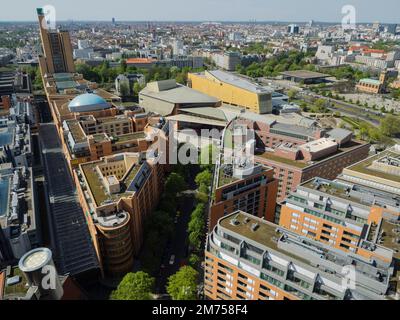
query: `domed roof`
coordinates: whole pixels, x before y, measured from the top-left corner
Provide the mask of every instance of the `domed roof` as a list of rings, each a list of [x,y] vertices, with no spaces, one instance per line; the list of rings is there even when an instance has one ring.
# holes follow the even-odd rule
[[[108,102],[101,97],[95,94],[90,93],[86,93],[78,96],[73,99],[68,105],[69,110],[72,112],[85,112],[102,110],[110,108],[110,106]]]

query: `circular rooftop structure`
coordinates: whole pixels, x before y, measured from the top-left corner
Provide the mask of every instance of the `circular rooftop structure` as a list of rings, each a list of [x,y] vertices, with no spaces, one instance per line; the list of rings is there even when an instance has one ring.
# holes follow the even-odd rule
[[[20,259],[19,264],[19,268],[24,272],[31,272],[42,268],[43,266],[47,265],[52,258],[52,254],[50,250],[47,248],[40,248],[29,251],[28,253],[27,253]]]
[[[98,111],[110,108],[110,104],[105,100],[101,97],[95,94],[91,93],[87,93],[78,96],[73,99],[68,105],[69,110],[72,112],[83,112]]]

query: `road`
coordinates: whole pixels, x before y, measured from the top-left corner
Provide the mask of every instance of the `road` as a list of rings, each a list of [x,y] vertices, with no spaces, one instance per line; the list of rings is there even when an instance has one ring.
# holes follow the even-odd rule
[[[333,111],[338,111],[342,114],[347,116],[356,117],[361,119],[369,123],[374,126],[381,124],[379,121],[368,116],[368,113],[375,114],[373,115],[378,116],[377,112],[369,110],[365,110],[365,109],[353,104],[330,98],[325,97],[314,93],[312,95],[308,93],[304,92],[299,93],[305,100],[318,99],[322,99],[327,100],[331,105],[327,108]],[[332,103],[336,104],[338,106],[332,106]],[[348,108],[356,110],[354,111],[348,110],[350,109]],[[343,107],[344,108],[340,108],[340,106]]]
[[[194,210],[195,202],[195,198],[192,192],[197,189],[194,179],[197,173],[197,168],[191,166],[191,171],[189,177],[187,177],[187,182],[189,190],[184,193],[182,201],[178,210],[182,213],[181,214],[176,225],[174,236],[170,239],[166,245],[162,261],[164,268],[160,268],[160,273],[156,280],[156,288],[158,294],[166,294],[166,287],[169,277],[177,272],[183,264],[187,264],[188,256],[188,235],[187,231],[192,211]],[[170,265],[170,259],[171,255],[175,255],[175,259],[174,264]]]

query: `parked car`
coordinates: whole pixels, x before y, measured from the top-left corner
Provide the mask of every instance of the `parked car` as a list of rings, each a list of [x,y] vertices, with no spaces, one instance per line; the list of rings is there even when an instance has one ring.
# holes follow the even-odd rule
[[[172,265],[175,263],[175,255],[171,255],[170,259],[169,264]]]

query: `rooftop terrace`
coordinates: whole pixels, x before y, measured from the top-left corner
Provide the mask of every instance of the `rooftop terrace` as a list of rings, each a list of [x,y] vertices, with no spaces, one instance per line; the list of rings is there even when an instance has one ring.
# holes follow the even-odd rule
[[[117,201],[122,197],[132,195],[133,192],[129,192],[127,189],[133,181],[141,166],[140,164],[135,164],[126,171],[123,178],[120,182],[121,191],[116,194],[112,194],[108,193],[104,186],[100,176],[98,174],[96,168],[98,165],[105,164],[104,160],[97,162],[89,163],[81,166],[84,175],[85,175],[88,186],[92,194],[97,206],[101,206],[108,201],[112,202]]]

